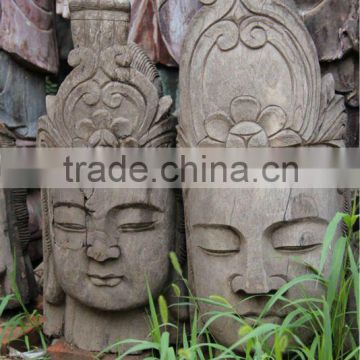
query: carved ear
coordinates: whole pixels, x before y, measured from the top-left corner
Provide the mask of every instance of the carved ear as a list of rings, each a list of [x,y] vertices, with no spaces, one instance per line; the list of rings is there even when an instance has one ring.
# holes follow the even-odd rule
[[[41,195],[43,220],[43,243],[44,265],[44,310],[47,316],[47,320],[44,325],[44,331],[47,335],[55,337],[61,336],[63,332],[65,308],[65,295],[56,277],[52,252],[52,239],[53,235],[51,229],[51,224],[53,219],[49,193],[48,189],[42,189]],[[54,105],[55,97],[47,97],[46,102],[48,115],[39,118],[37,146],[44,148],[50,148],[62,144],[60,135],[54,129],[53,123],[54,119]]]
[[[57,280],[55,272],[53,258],[51,254],[49,260],[48,258],[48,263],[46,267],[47,269],[47,279],[45,284],[44,285],[44,292],[45,300],[49,303],[53,305],[59,305],[63,303],[65,298],[65,294]]]
[[[51,304],[60,304],[64,299],[64,294],[56,278],[52,253],[52,239],[53,235],[51,229],[51,224],[53,220],[51,201],[48,189],[43,189],[41,194],[43,221],[43,243],[44,265],[44,273],[45,277],[44,282],[44,292],[45,300]],[[56,146],[52,124],[54,119],[55,104],[56,96],[47,96],[46,101],[47,115],[43,116],[39,119],[38,136],[37,142],[39,147],[46,148],[50,148]]]
[[[47,320],[44,325],[44,330],[47,335],[56,337],[62,335],[64,322],[65,304],[65,295],[56,277],[52,252],[52,232],[49,225],[52,223],[52,213],[48,190],[44,189],[43,188],[42,193],[43,228],[43,242],[44,264],[44,308],[47,316]]]
[[[54,264],[52,249],[53,241],[53,234],[51,228],[51,224],[53,220],[52,210],[51,203],[49,195],[49,191],[44,189],[42,192],[42,200],[43,222],[43,242],[44,264],[44,272],[45,276],[44,283],[44,292],[45,300],[51,304],[56,305],[61,304],[64,300],[64,293],[60,285],[57,280]]]

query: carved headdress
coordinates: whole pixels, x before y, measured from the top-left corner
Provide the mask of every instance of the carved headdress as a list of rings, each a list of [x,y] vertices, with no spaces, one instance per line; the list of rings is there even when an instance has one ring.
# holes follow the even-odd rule
[[[175,135],[174,120],[167,115],[173,100],[168,96],[163,97],[158,71],[145,54],[137,45],[127,42],[130,11],[130,5],[128,0],[100,1],[72,0],[70,4],[72,31],[75,48],[69,55],[69,64],[75,68],[62,84],[56,97],[48,99],[48,116],[41,119],[39,129],[40,145],[60,147],[94,147],[98,146],[119,147],[123,146],[154,147],[169,146],[173,141]]]
[[[257,147],[272,147],[305,146],[323,144],[341,146],[345,127],[346,118],[343,96],[335,95],[334,81],[331,75],[327,75],[321,79],[319,61],[314,44],[303,22],[293,9],[282,0],[240,0],[216,1],[200,0],[205,6],[199,11],[193,20],[184,43],[180,80],[181,92],[181,117],[179,133],[179,142],[181,146]]]
[[[70,5],[72,31],[75,48],[69,55],[69,64],[75,68],[63,82],[56,97],[47,97],[47,115],[40,119],[39,125],[38,144],[42,147],[167,147],[174,146],[176,137],[175,119],[168,114],[173,100],[168,96],[162,96],[161,82],[156,68],[138,46],[127,42],[130,13],[130,4],[128,0],[114,0],[110,1],[98,0],[71,0]],[[44,227],[44,256],[45,278],[44,285],[45,311],[49,320],[45,324],[45,333],[55,336],[62,334],[64,322],[64,292],[56,278],[53,255],[52,240],[54,236],[51,225],[53,218],[53,211],[49,192],[45,189],[42,193]]]

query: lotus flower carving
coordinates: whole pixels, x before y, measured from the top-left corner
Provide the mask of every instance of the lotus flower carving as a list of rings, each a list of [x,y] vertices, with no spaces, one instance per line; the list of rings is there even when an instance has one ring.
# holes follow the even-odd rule
[[[109,111],[105,109],[101,109],[94,112],[90,118],[84,118],[77,123],[75,127],[75,131],[78,138],[76,139],[78,143],[92,147],[102,146],[103,147],[137,147],[138,145],[137,140],[131,137],[132,128],[130,120],[120,117],[113,119]]]
[[[288,117],[284,110],[279,106],[273,105],[268,106],[262,109],[258,100],[250,96],[239,96],[232,101],[230,107],[230,116],[220,111],[212,114],[205,120],[205,127],[208,137],[200,144],[203,146],[225,146],[229,148],[268,147],[278,147],[298,145],[302,143],[302,139],[295,131],[286,128],[288,121]]]

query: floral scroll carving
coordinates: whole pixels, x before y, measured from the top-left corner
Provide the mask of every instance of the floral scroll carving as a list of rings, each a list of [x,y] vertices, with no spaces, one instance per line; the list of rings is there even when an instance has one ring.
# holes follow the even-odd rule
[[[293,10],[280,1],[257,1],[240,0],[221,3],[217,1],[202,1],[204,5],[194,17],[184,45],[184,53],[181,65],[181,83],[183,108],[180,134],[184,133],[184,126],[192,129],[184,140],[183,145],[208,146],[271,146],[276,147],[306,145],[321,143],[333,143],[343,138],[346,116],[342,97],[335,94],[333,81],[327,76],[322,79],[315,47],[305,25]]]
[[[100,146],[119,147],[119,145],[128,145],[132,144],[136,147],[137,141],[128,137],[131,132],[131,127],[130,120],[123,118],[112,119],[111,114],[106,110],[98,110],[93,113],[91,118],[85,118],[78,122],[76,128],[76,133],[79,137],[78,140],[80,144],[88,143],[92,147]]]
[[[205,126],[208,136],[201,144],[203,146],[221,144],[225,143],[226,147],[232,148],[261,147],[269,147],[279,142],[279,139],[286,139],[286,144],[296,145],[301,144],[301,139],[297,133],[291,130],[283,129],[287,121],[287,116],[281,107],[271,105],[261,110],[260,104],[255,98],[243,96],[234,99],[231,104],[230,109],[231,118],[222,113],[217,113],[211,114],[205,122]]]

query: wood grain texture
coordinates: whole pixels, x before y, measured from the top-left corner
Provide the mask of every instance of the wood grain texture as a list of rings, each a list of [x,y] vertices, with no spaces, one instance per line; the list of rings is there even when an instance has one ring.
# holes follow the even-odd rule
[[[37,1],[33,0],[2,0],[1,5],[0,30],[0,48],[17,57],[29,66],[45,72],[56,73],[58,68],[58,58],[54,25],[54,11],[52,1],[48,0]]]
[[[37,296],[37,288],[34,277],[32,265],[27,251],[29,243],[31,239],[29,227],[29,216],[27,206],[27,189],[1,189],[0,194],[0,298],[13,293],[12,286],[12,272],[16,270],[16,281],[23,303],[27,304]],[[4,124],[0,124],[0,147],[12,147],[16,146],[16,137]],[[14,300],[9,303],[8,308],[13,308],[20,307],[20,304]]]

